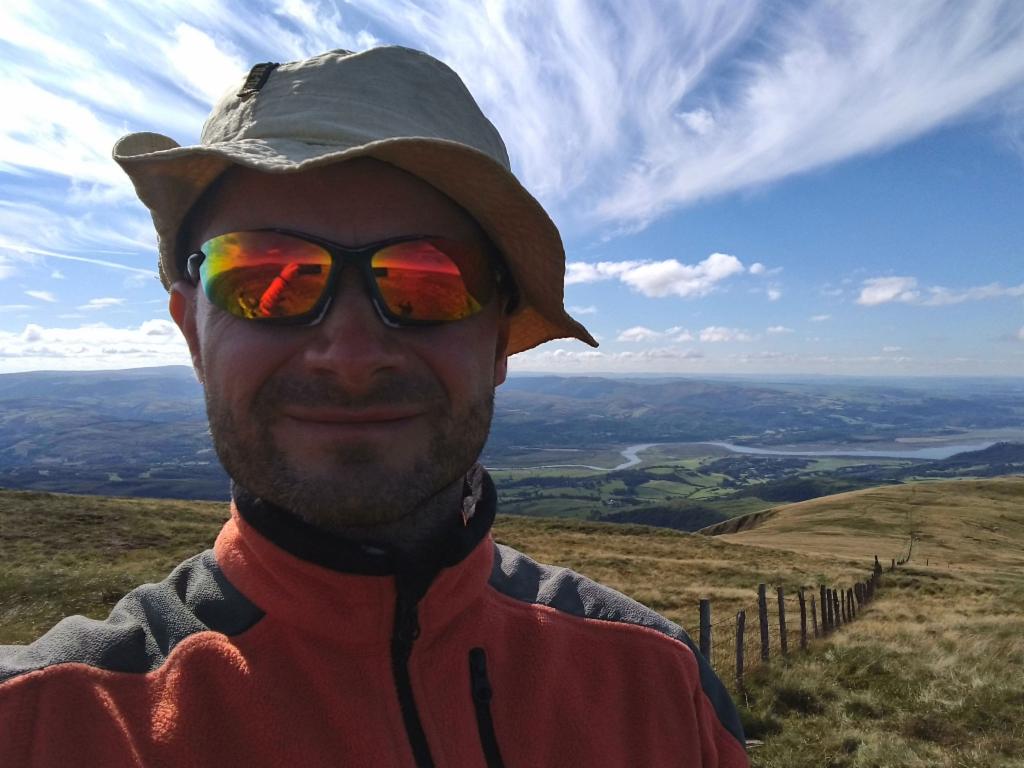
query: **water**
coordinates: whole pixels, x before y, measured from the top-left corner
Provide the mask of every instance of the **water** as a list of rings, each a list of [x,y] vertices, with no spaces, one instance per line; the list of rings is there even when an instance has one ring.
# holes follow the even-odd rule
[[[877,458],[896,458],[942,460],[962,452],[982,450],[994,445],[996,441],[985,441],[987,442],[937,445],[925,448],[859,449],[852,449],[845,447],[828,448],[823,450],[773,449],[737,445],[725,442],[709,442],[704,444],[720,447],[739,454],[783,456],[831,456]]]
[[[739,454],[791,457],[826,456],[876,458],[894,458],[940,460],[945,459],[962,452],[982,450],[994,445],[995,440],[975,443],[942,444],[923,448],[900,448],[856,449],[840,446],[818,450],[776,449],[743,446],[725,442],[711,442],[683,443],[689,446],[711,445]],[[548,464],[529,467],[494,467],[494,470],[571,468],[605,472],[624,470],[638,465],[643,461],[638,454],[660,444],[658,443],[644,443],[630,446],[620,451],[625,461],[614,467],[604,467],[582,464]]]

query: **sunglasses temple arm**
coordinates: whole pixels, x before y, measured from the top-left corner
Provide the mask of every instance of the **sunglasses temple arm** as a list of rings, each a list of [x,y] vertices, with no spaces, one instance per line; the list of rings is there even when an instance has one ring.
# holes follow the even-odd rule
[[[189,255],[186,263],[185,276],[193,285],[198,285],[200,278],[199,270],[202,263],[205,258],[205,254],[199,251]]]

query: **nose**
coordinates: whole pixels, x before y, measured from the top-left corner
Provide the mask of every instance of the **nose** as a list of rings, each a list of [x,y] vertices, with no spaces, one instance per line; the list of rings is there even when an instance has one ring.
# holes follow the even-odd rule
[[[346,265],[339,276],[332,302],[321,322],[309,329],[313,335],[303,352],[304,364],[313,372],[332,375],[340,384],[356,392],[370,387],[381,373],[401,367],[405,359],[399,335],[402,331],[389,328],[383,323],[374,306],[368,290],[356,268]]]

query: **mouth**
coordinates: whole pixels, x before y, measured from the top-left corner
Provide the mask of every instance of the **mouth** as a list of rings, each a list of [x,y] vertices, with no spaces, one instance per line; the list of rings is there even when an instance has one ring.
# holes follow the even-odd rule
[[[354,409],[290,407],[284,413],[285,418],[305,426],[342,429],[347,428],[364,428],[398,426],[414,419],[422,414],[421,410],[409,407],[386,406]]]

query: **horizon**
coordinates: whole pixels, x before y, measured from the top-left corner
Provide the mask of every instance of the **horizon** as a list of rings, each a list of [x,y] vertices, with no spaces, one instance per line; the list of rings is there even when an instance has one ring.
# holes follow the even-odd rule
[[[536,6],[497,1],[486,12],[451,0],[267,1],[188,3],[167,7],[93,1],[63,8],[7,3],[0,10],[0,77],[9,111],[0,134],[0,373],[52,370],[112,370],[189,363],[188,350],[166,312],[166,294],[156,278],[156,243],[148,213],[109,154],[115,140],[130,131],[156,131],[193,145],[210,105],[257,62],[295,60],[330,49],[397,44],[423,49],[454,67],[505,139],[516,175],[553,216],[567,248],[566,307],[602,341],[599,350],[561,339],[509,358],[511,376],[1001,379],[1024,377],[1024,7],[1009,0],[961,4],[951,0],[891,7],[818,3],[691,2],[671,7],[649,0],[618,9],[597,4]]]
[[[1024,387],[1024,377],[1018,375],[942,374],[923,375],[903,374],[784,373],[718,372],[697,373],[685,372],[629,372],[599,371],[556,372],[536,370],[518,370],[509,372],[506,381],[521,378],[551,377],[562,378],[600,378],[626,380],[638,379],[693,380],[720,380],[739,379],[768,384],[800,383],[806,381],[831,381],[904,383],[909,386],[916,383],[931,384],[940,381],[946,382],[1011,383]],[[172,363],[139,366],[73,369],[69,368],[44,368],[14,371],[0,371],[0,377],[39,374],[88,374],[150,372],[172,369],[194,375],[194,369],[190,363]]]

